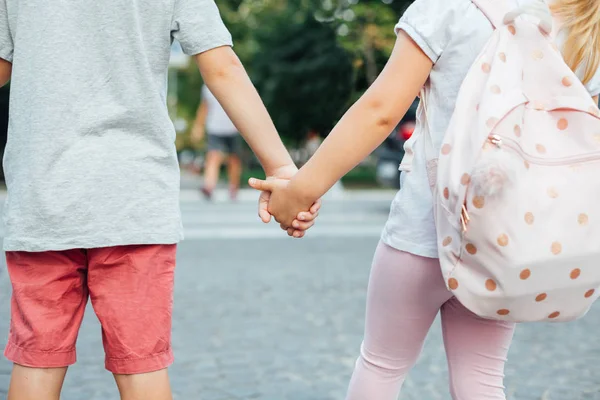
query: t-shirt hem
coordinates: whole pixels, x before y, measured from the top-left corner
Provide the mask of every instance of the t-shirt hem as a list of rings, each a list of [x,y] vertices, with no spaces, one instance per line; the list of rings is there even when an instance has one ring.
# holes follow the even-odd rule
[[[2,47],[0,47],[0,58],[12,63],[13,59],[13,50]]]
[[[425,246],[412,242],[401,239],[395,237],[385,230],[384,231],[381,238],[381,240],[383,243],[397,250],[412,254],[418,256],[427,258],[438,259],[439,257],[438,251],[436,247]]]
[[[432,48],[424,37],[411,25],[404,21],[400,21],[395,28],[396,34],[401,30],[407,33],[407,34],[421,49],[430,59],[435,64],[440,57],[441,51],[437,51]]]
[[[185,54],[190,56],[194,56],[205,52],[211,50],[221,47],[233,47],[233,41],[229,38],[217,38],[211,37],[204,43],[200,43],[193,45],[185,45],[181,44]]]
[[[142,234],[132,234],[101,238],[96,237],[92,238],[83,238],[79,237],[75,239],[49,241],[48,238],[30,238],[18,237],[12,238],[8,237],[4,239],[3,247],[4,251],[44,252],[47,251],[61,251],[73,249],[87,249],[113,247],[133,245],[158,245],[162,244],[166,245],[178,243],[184,239],[183,232],[167,234],[163,233],[150,234],[146,233]]]

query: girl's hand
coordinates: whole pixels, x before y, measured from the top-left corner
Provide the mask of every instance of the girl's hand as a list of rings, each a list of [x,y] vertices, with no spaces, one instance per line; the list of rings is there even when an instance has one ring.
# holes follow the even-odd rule
[[[268,220],[261,215],[261,219],[267,223],[272,215],[283,229],[288,231],[288,235],[296,237],[302,237],[304,232],[312,226],[320,208],[320,202],[308,198],[301,193],[294,190],[290,185],[289,180],[283,179],[273,179],[261,180],[252,178],[249,182],[250,186],[263,192],[261,196],[263,202],[266,203],[266,211],[269,216]],[[261,211],[264,210],[264,205],[261,205]]]

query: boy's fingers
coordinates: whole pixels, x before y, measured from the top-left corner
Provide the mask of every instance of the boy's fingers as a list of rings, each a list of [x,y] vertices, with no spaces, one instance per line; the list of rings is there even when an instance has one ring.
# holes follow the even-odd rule
[[[303,231],[295,231],[293,235],[294,238],[301,238],[305,236],[305,232]]]
[[[287,231],[288,236],[292,237],[294,234],[295,230],[292,228],[288,228]]]
[[[259,198],[259,207],[258,214],[260,219],[265,223],[269,223],[271,220],[271,215],[268,211],[268,206],[269,200],[271,195],[270,192],[262,192]]]
[[[315,220],[318,217],[319,213],[317,212],[314,213],[310,212],[302,212],[298,214],[297,221],[308,222]]]
[[[269,223],[271,219],[271,216],[266,209],[259,209],[259,217],[263,223]]]
[[[311,206],[310,212],[314,214],[318,212],[320,210],[322,203],[320,199],[314,204],[313,204],[312,208]]]
[[[306,222],[302,222],[295,220],[292,225],[295,230],[301,231],[305,231],[309,229],[313,226],[314,226],[315,222],[314,220],[312,221]]]
[[[273,181],[262,180],[254,178],[250,178],[248,182],[250,187],[257,190],[262,191],[267,191],[272,192],[275,186]]]

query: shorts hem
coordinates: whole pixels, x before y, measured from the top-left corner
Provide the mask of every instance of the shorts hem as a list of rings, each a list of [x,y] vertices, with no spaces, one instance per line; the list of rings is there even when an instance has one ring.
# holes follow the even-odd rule
[[[76,360],[76,350],[60,352],[27,350],[14,344],[9,341],[6,346],[4,353],[4,356],[10,361],[16,364],[32,368],[60,368],[69,366],[75,364]]]
[[[174,357],[172,349],[167,350],[167,351],[146,357],[120,359],[107,357],[105,361],[105,368],[114,374],[127,375],[148,373],[158,371],[166,368],[173,364],[174,360]]]

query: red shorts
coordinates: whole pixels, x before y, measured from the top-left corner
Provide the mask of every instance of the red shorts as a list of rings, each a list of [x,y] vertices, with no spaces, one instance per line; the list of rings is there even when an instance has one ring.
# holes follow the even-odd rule
[[[106,369],[117,374],[132,374],[152,372],[168,367],[173,361],[171,342],[171,329],[176,245],[146,245],[36,253],[22,252],[6,252],[7,265],[13,288],[11,311],[10,335],[4,355],[11,361],[20,365],[39,368],[64,367],[76,362],[75,345],[89,295],[96,314],[102,326],[102,335],[106,358]]]

